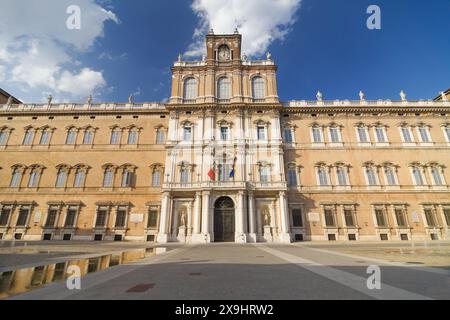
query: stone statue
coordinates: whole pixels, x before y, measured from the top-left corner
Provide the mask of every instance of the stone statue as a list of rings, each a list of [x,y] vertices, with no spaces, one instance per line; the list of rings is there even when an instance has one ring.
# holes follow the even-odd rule
[[[359,93],[360,100],[363,101],[365,100],[365,95],[361,90]]]
[[[242,59],[243,61],[247,61],[247,55],[244,53],[242,57]]]
[[[92,104],[93,99],[92,95],[89,95],[87,99],[87,104],[90,105]]]
[[[321,92],[319,91],[318,90],[316,97],[318,101],[322,101],[323,100],[323,96]]]
[[[49,105],[51,105],[52,101],[53,98],[51,94],[49,94],[47,98],[48,104]]]
[[[6,105],[7,104],[9,106],[13,105],[12,104],[12,100],[13,100],[11,96],[8,98]]]
[[[444,92],[443,91],[441,92],[440,93],[442,101],[447,102],[449,101]]]
[[[212,27],[209,31],[209,34],[214,34],[214,31]]]
[[[202,62],[205,62],[206,61],[206,57],[204,54],[202,57]]]
[[[184,212],[182,212],[180,218],[180,226],[186,226],[186,213]]]
[[[270,61],[272,56],[270,52],[267,52],[266,57],[268,61]]]
[[[178,62],[182,62],[182,55],[181,52],[178,56]]]
[[[133,94],[130,94],[128,98],[128,100],[129,104],[133,104],[134,103],[134,99]]]
[[[406,93],[402,90],[401,89],[400,96],[400,97],[402,101],[406,101]]]
[[[270,214],[269,210],[265,209],[263,212],[264,224],[264,226],[270,226]]]

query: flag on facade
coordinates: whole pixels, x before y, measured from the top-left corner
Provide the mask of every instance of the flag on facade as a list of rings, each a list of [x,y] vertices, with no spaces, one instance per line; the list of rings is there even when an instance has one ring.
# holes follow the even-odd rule
[[[213,166],[208,173],[208,177],[213,181],[215,181],[216,177],[215,170],[215,162],[214,160]]]
[[[234,178],[235,176],[235,166],[237,158],[235,156],[233,163],[231,171],[229,175],[229,178]]]

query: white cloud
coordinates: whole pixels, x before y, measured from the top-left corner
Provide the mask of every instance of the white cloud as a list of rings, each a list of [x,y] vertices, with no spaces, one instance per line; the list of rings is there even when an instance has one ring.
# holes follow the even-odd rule
[[[193,0],[192,8],[199,18],[199,26],[194,33],[194,42],[186,53],[187,56],[199,56],[204,54],[204,36],[210,28],[214,29],[215,34],[232,34],[236,26],[238,27],[240,32],[243,36],[243,52],[250,56],[264,54],[271,43],[276,40],[282,40],[287,34],[292,26],[295,22],[295,16],[296,12],[300,6],[301,0],[197,0]]]
[[[0,67],[4,69],[4,81],[11,93],[27,101],[31,101],[42,98],[44,92],[52,92],[56,100],[78,99],[91,93],[106,85],[102,72],[93,70],[81,64],[77,56],[89,50],[98,38],[103,36],[104,24],[108,20],[119,23],[115,14],[104,9],[93,0],[20,0],[2,0],[2,7],[9,9],[0,11]],[[66,26],[66,21],[69,16],[66,11],[70,5],[78,5],[81,10],[81,30],[69,30]]]

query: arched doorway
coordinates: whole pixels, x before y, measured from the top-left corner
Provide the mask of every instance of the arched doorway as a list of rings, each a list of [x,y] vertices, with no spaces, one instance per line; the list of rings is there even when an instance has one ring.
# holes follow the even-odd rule
[[[214,211],[214,242],[235,242],[235,208],[233,200],[228,197],[221,197],[215,202]]]

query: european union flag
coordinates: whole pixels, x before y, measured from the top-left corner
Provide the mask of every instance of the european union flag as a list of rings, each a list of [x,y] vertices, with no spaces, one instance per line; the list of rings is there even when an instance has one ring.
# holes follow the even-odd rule
[[[229,175],[230,178],[234,178],[235,176],[235,171],[236,170],[232,169]]]

